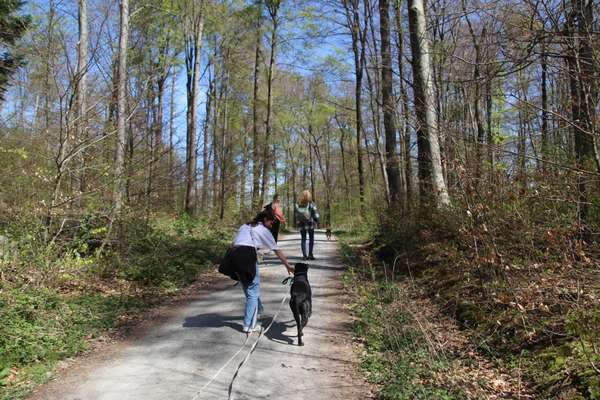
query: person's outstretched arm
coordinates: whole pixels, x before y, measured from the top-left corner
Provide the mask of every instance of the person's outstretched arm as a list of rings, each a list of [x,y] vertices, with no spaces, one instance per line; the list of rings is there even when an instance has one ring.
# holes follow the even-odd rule
[[[284,253],[280,250],[274,250],[274,252],[282,262],[285,266],[287,270],[289,275],[292,275],[294,272],[294,268],[288,261]]]

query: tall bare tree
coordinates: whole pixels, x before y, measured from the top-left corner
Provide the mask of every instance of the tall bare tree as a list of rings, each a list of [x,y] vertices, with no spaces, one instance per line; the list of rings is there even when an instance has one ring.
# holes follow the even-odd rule
[[[197,128],[200,73],[200,65],[202,38],[204,27],[204,0],[197,1],[193,0],[186,3],[187,7],[185,19],[186,19],[185,53],[186,67],[187,108],[186,119],[187,123],[186,142],[186,188],[184,204],[184,209],[186,213],[192,215],[195,211],[195,194],[197,178]]]
[[[597,84],[594,78],[594,52],[592,47],[593,1],[589,0],[574,0],[571,5],[572,9],[567,18],[568,52],[567,59],[569,77],[571,101],[571,110],[573,125],[575,148],[575,160],[577,169],[582,170],[591,169],[594,162],[596,171],[600,171],[600,163],[595,135],[595,127],[597,96]],[[588,197],[585,179],[580,173],[578,179],[578,216],[581,224],[585,226],[588,216]]]
[[[77,111],[76,120],[76,136],[80,142],[84,145],[87,140],[87,125],[86,112],[87,105],[86,101],[87,91],[87,78],[88,60],[89,32],[87,12],[87,0],[79,0],[79,15],[78,19],[79,29],[78,56],[75,83]],[[81,193],[84,193],[86,189],[86,162],[85,151],[81,151],[80,162],[81,171],[79,175],[79,183],[78,188]]]
[[[411,146],[411,137],[409,127],[409,121],[410,117],[409,108],[409,100],[408,93],[405,81],[405,74],[403,58],[404,54],[404,29],[402,25],[402,17],[401,0],[395,0],[394,7],[395,24],[397,35],[397,57],[400,93],[402,109],[401,115],[402,121],[400,135],[400,147],[402,156],[403,166],[401,170],[403,174],[405,206],[409,208],[412,196],[412,181]]]
[[[260,181],[260,150],[258,114],[259,71],[261,50],[262,24],[262,0],[256,0],[255,45],[255,57],[254,62],[253,85],[252,118],[252,143],[253,149],[252,178],[252,191],[251,206],[255,209],[259,207]]]
[[[267,73],[267,103],[265,127],[265,135],[263,147],[263,156],[262,177],[260,199],[260,205],[264,204],[269,177],[269,169],[271,157],[271,152],[272,120],[272,100],[273,76],[277,46],[277,40],[279,21],[278,15],[281,3],[281,0],[265,0],[266,7],[270,16],[272,25],[270,44],[271,49]]]
[[[124,179],[125,163],[124,154],[125,150],[126,96],[127,68],[127,54],[129,27],[129,0],[121,0],[120,7],[120,33],[118,59],[118,68],[117,75],[113,78],[117,80],[117,108],[118,112],[117,119],[117,135],[115,161],[115,177],[114,200],[114,211],[117,215],[122,209],[125,192]]]
[[[436,206],[441,207],[449,205],[450,201],[442,170],[437,121],[437,111],[435,107],[435,98],[433,76],[431,67],[429,43],[427,31],[424,4],[424,0],[408,0],[409,14],[409,26],[411,43],[414,86],[414,98],[418,122],[418,129],[420,196],[423,201],[432,196]]]
[[[395,105],[392,86],[393,82],[391,50],[390,39],[389,4],[387,0],[379,0],[380,27],[381,45],[381,80],[382,102],[385,134],[386,164],[390,197],[393,204],[396,204],[400,199],[400,180],[399,163],[397,151],[395,116]]]
[[[352,48],[354,60],[355,82],[355,115],[356,137],[356,155],[359,184],[359,196],[361,216],[365,214],[365,181],[363,168],[361,142],[361,137],[363,129],[362,108],[362,81],[364,73],[367,23],[361,24],[360,0],[341,0],[345,11],[346,24],[349,29],[351,34]],[[363,0],[363,9],[366,16],[369,7],[369,0]]]

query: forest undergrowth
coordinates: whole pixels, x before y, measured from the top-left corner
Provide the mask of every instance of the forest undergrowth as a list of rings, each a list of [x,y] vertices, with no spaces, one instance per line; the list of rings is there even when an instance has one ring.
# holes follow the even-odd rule
[[[503,398],[600,399],[600,274],[599,261],[600,248],[591,235],[586,235],[572,225],[574,210],[564,204],[542,201],[549,194],[537,192],[527,197],[508,192],[502,197],[470,197],[443,211],[430,211],[428,215],[388,214],[366,233],[346,237],[344,248],[349,270],[345,280],[354,300],[355,330],[363,345],[362,364],[370,380],[381,385],[383,399],[436,398]],[[489,369],[489,362],[498,372],[488,375],[477,372]]]
[[[34,216],[2,221],[3,236],[9,238],[2,246],[0,258],[0,400],[23,398],[37,384],[48,380],[59,361],[85,351],[93,341],[103,341],[113,332],[129,325],[140,312],[162,302],[196,279],[201,273],[210,269],[226,247],[226,240],[230,235],[209,222],[190,218],[175,218],[167,216],[154,216],[150,219],[130,214],[111,227],[106,218],[92,215],[62,220],[52,237],[48,237],[43,225]],[[113,238],[100,250],[101,244],[111,229]]]

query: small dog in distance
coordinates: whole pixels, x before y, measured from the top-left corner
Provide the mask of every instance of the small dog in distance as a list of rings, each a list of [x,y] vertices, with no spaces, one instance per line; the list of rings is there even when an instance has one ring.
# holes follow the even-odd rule
[[[330,241],[331,240],[332,232],[330,227],[326,228],[326,236],[328,241]]]

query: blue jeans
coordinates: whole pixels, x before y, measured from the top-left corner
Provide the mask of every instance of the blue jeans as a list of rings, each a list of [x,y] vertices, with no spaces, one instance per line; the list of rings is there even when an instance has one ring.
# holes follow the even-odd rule
[[[257,262],[256,267],[256,273],[253,281],[246,286],[242,284],[242,286],[246,299],[245,311],[243,324],[244,328],[255,328],[258,313],[261,313],[263,308],[260,299],[260,289],[259,266]]]
[[[302,253],[304,257],[307,257],[306,246],[306,234],[308,230],[309,242],[308,256],[313,256],[314,238],[314,229],[302,229],[300,230],[301,236],[301,245]]]

